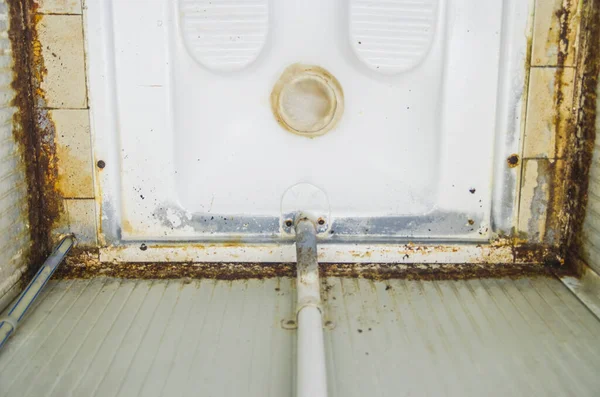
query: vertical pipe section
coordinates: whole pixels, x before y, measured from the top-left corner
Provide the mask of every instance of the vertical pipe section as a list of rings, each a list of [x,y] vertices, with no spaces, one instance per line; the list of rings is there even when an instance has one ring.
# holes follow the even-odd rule
[[[310,220],[304,217],[296,225],[297,278],[297,320],[298,324],[297,333],[297,397],[327,397],[325,354],[321,306],[319,272],[317,254],[316,225]]]
[[[0,318],[0,349],[5,343],[9,337],[16,330],[17,326],[49,280],[58,266],[63,260],[75,243],[75,236],[69,235],[62,239],[58,246],[46,260],[40,269],[26,288],[20,295],[6,316]]]

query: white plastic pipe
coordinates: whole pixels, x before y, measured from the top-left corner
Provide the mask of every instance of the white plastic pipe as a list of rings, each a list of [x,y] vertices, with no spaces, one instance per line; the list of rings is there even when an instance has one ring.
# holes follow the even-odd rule
[[[303,218],[296,225],[297,278],[297,320],[298,324],[297,333],[297,397],[327,397],[327,386],[323,329],[321,306],[319,273],[317,257],[316,226],[311,220]]]

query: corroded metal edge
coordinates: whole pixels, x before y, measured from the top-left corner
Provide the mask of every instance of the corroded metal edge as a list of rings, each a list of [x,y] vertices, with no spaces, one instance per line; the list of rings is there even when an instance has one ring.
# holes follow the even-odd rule
[[[181,262],[177,263],[157,262],[123,263],[100,262],[98,250],[76,250],[55,273],[56,279],[87,279],[97,277],[144,279],[173,279],[184,278],[195,279],[204,278],[225,280],[260,279],[278,277],[296,277],[295,263],[231,263],[223,262],[209,263]],[[480,278],[516,278],[540,276],[548,277],[577,275],[568,268],[554,264],[541,265],[532,263],[518,264],[401,264],[379,263],[319,263],[320,275],[324,277],[350,277],[377,280],[398,279],[441,280],[460,280]]]

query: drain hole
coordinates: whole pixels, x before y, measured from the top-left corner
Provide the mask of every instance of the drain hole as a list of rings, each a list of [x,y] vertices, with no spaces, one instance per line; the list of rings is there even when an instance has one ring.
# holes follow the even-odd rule
[[[301,77],[285,85],[281,93],[279,102],[280,112],[284,122],[293,129],[301,133],[314,133],[320,131],[330,123],[333,119],[336,106],[336,99],[333,90],[329,87],[325,81],[315,76],[301,76]]]
[[[327,71],[317,66],[294,64],[286,69],[275,86],[271,95],[271,100],[273,112],[278,122],[287,130],[298,134],[311,137],[321,135],[332,129],[336,124],[343,112],[343,93],[338,81]]]

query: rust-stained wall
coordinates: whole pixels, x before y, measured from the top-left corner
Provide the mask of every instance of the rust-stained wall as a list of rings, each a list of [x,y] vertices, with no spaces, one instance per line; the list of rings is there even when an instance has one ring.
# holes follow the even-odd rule
[[[37,6],[32,10],[35,15],[37,35],[41,44],[39,55],[45,65],[45,72],[38,84],[40,93],[36,104],[39,111],[47,111],[47,119],[54,130],[53,141],[56,154],[56,172],[53,186],[61,211],[52,228],[54,238],[61,233],[72,232],[76,234],[80,246],[93,246],[97,245],[95,202],[91,141],[87,93],[82,8],[80,0],[37,0]]]
[[[40,239],[47,245],[39,251],[46,252],[62,233],[75,232],[81,246],[96,246],[94,190],[91,139],[89,125],[81,0],[9,0],[11,8],[23,21],[21,30],[15,33],[15,42],[21,43],[22,64],[19,70],[28,75],[21,79],[19,90],[24,92],[28,90],[27,100],[22,106],[21,124],[29,124],[24,129],[30,132],[26,146],[35,148],[29,156],[31,172],[30,195],[33,209],[40,209],[37,214]]]
[[[3,60],[0,71],[2,78],[0,105],[2,121],[0,144],[0,233],[3,239],[0,245],[0,297],[14,285],[13,291],[17,291],[22,284],[15,285],[22,273],[21,282],[27,282],[48,254],[58,235],[71,230],[68,208],[76,213],[82,203],[72,203],[68,200],[93,199],[93,187],[89,133],[81,9],[81,0],[0,0],[0,18],[5,21],[0,27],[5,30],[1,48]],[[88,241],[84,233],[79,233],[84,245],[91,240],[95,245],[95,228]],[[78,12],[79,16],[63,15],[62,11]],[[49,21],[46,14],[52,14]],[[7,302],[0,301],[0,306]]]
[[[600,98],[598,94],[600,90],[599,84],[600,80],[600,0],[593,0],[589,10],[588,34],[585,38],[584,49],[586,56],[581,60],[580,75],[581,84],[580,93],[581,112],[577,123],[578,129],[577,137],[579,144],[586,148],[581,157],[572,163],[573,178],[589,174],[581,184],[573,187],[573,193],[569,191],[575,198],[579,188],[584,193],[582,201],[587,203],[586,212],[582,215],[582,207],[579,207],[574,218],[572,227],[575,233],[571,241],[571,254],[581,256],[587,264],[593,268],[596,272],[600,272],[600,145],[596,140],[596,135],[600,129]],[[574,209],[576,204],[572,203]]]
[[[528,262],[536,252],[539,260],[543,260],[541,245],[557,247],[562,239],[562,230],[558,223],[557,216],[562,208],[562,196],[559,181],[564,177],[566,156],[565,143],[572,130],[572,125],[576,112],[574,105],[574,92],[579,31],[581,16],[580,2],[574,0],[535,0],[532,42],[523,143],[521,181],[518,223],[517,244],[530,249],[516,250],[516,262]],[[565,259],[558,251],[551,254],[559,260]]]
[[[9,19],[9,30],[8,35],[12,49],[12,88],[16,94],[11,103],[15,108],[12,120],[15,141],[19,147],[23,161],[27,190],[26,202],[28,209],[28,218],[21,221],[28,229],[32,248],[26,260],[28,267],[23,281],[27,281],[35,272],[49,252],[52,244],[51,231],[59,219],[62,211],[62,204],[56,191],[57,165],[54,124],[49,116],[47,109],[42,106],[45,101],[45,92],[40,84],[45,77],[47,70],[41,52],[42,45],[39,40],[36,28],[39,20],[35,14],[36,4],[30,0],[6,0]]]
[[[578,236],[585,207],[591,151],[595,138],[594,124],[590,119],[590,98],[595,95],[597,81],[593,71],[597,66],[598,53],[591,44],[599,39],[598,25],[599,21],[598,14],[599,2],[595,0],[582,1],[570,0],[536,0],[526,120],[523,150],[523,160],[516,255],[516,262],[531,260],[534,253],[549,252],[552,259],[562,263],[569,262],[570,251]]]
[[[19,291],[19,281],[22,275],[27,269],[27,265],[30,259],[32,235],[30,233],[30,223],[28,207],[28,191],[26,159],[26,148],[22,145],[24,132],[20,123],[20,113],[19,103],[25,99],[16,92],[13,83],[13,70],[19,66],[12,56],[19,52],[8,38],[18,29],[19,21],[15,22],[9,14],[6,2],[1,0],[0,5],[0,311]]]

